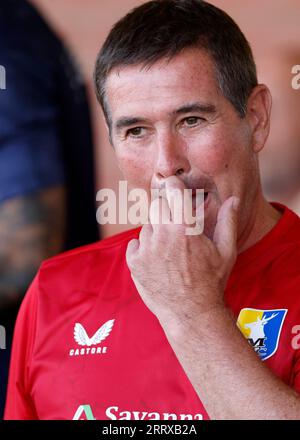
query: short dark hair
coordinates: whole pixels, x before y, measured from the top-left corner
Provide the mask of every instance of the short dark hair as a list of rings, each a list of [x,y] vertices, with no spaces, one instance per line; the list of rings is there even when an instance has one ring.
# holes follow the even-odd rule
[[[107,121],[110,126],[109,114],[105,96],[105,83],[108,75],[113,68],[123,66],[139,64],[149,67],[162,58],[171,58],[185,49],[194,47],[206,50],[211,56],[214,62],[217,83],[222,93],[231,103],[241,117],[245,116],[247,108],[247,100],[252,90],[257,84],[257,76],[255,64],[250,46],[240,29],[230,16],[220,9],[202,0],[154,0],[141,5],[131,11],[114,25],[102,47],[97,57],[94,75],[95,88],[97,97],[102,107]]]

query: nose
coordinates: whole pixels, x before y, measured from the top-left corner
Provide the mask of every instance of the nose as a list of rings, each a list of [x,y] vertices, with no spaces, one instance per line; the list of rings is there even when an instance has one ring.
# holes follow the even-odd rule
[[[172,135],[168,133],[160,136],[157,140],[157,154],[155,168],[155,177],[159,182],[171,176],[179,176],[188,173],[190,170],[190,163],[188,159],[187,153],[188,153],[186,144],[182,142],[182,140],[178,139],[176,135]]]

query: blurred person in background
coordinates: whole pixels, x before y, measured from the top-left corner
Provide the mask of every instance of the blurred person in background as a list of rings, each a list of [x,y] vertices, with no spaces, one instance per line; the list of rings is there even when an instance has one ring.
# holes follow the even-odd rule
[[[268,54],[258,59],[257,63],[259,68],[261,81],[269,85],[273,98],[273,108],[271,118],[272,129],[265,148],[260,155],[260,165],[261,175],[264,193],[267,199],[272,201],[276,200],[282,203],[300,215],[300,126],[299,122],[300,108],[300,94],[298,90],[294,90],[291,83],[293,77],[291,72],[294,65],[299,64],[300,56],[300,50],[295,50],[285,48],[279,53]]]
[[[0,418],[3,412],[8,366],[13,328],[19,305],[29,284],[41,261],[63,250],[89,243],[99,238],[94,206],[95,194],[93,168],[93,149],[89,110],[85,88],[81,75],[64,46],[33,6],[23,0],[2,0],[0,4],[0,63],[6,69],[6,89],[0,91],[0,324],[6,328],[6,350],[0,350]]]

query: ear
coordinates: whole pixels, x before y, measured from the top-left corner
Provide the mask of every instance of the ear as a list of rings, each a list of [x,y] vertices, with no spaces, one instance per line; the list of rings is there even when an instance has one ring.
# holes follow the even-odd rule
[[[253,151],[257,153],[262,150],[265,144],[269,134],[270,128],[270,119],[272,103],[272,98],[268,87],[263,84],[260,84],[254,88],[250,95],[248,99],[247,108],[247,113],[246,117],[250,125],[252,133],[253,145]]]

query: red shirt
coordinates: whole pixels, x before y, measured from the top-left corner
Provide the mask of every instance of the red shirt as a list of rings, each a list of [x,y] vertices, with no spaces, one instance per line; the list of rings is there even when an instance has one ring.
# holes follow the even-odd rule
[[[22,304],[15,329],[5,415],[5,419],[161,419],[165,420],[182,419],[201,420],[209,417],[169,344],[157,319],[143,303],[132,281],[125,259],[128,240],[139,237],[139,229],[135,229],[87,246],[62,254],[43,263]],[[240,328],[263,361],[286,383],[300,391],[299,338],[292,328],[300,322],[300,218],[284,207],[284,213],[277,225],[257,244],[240,254],[229,279],[225,295],[227,304],[239,321]]]

